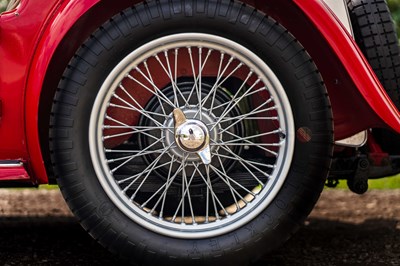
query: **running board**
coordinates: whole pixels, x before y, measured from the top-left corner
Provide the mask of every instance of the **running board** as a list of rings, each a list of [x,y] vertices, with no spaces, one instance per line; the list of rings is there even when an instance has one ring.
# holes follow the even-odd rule
[[[29,175],[24,167],[23,163],[21,161],[17,160],[0,160],[0,186],[1,188],[1,183],[8,181],[31,181]]]

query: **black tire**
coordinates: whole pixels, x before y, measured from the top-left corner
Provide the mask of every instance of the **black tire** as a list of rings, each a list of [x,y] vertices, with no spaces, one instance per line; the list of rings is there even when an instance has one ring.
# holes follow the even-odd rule
[[[140,265],[197,265],[223,263],[230,265],[241,265],[256,260],[265,253],[275,249],[288,239],[301,225],[316,203],[324,184],[330,165],[333,146],[333,121],[328,96],[318,71],[308,55],[297,41],[280,25],[252,8],[236,2],[210,0],[194,2],[168,1],[147,2],[122,11],[99,28],[79,49],[66,70],[55,95],[50,126],[50,146],[53,165],[58,183],[67,203],[84,228],[101,244],[121,258]],[[92,111],[104,81],[117,64],[133,51],[152,41],[162,37],[186,32],[195,32],[212,36],[218,35],[251,50],[271,68],[283,86],[293,112],[294,134],[279,137],[293,140],[293,158],[287,175],[276,177],[285,181],[271,201],[256,217],[234,230],[210,237],[190,237],[186,239],[162,234],[148,228],[146,224],[138,222],[126,213],[119,203],[112,200],[100,181],[103,177],[96,175],[95,164],[92,160],[89,139]],[[151,157],[146,163],[151,163]]]
[[[385,0],[350,0],[348,3],[349,10],[356,41],[380,81],[388,94],[398,108],[400,105],[400,91],[398,87],[400,83],[400,52],[396,30],[387,4]]]
[[[400,92],[399,88],[400,80],[400,51],[396,29],[388,6],[386,0],[348,0],[348,5],[354,33],[356,41],[390,98],[398,109],[400,108]],[[399,135],[390,130],[382,129],[376,129],[373,131],[376,139],[384,151],[393,154],[399,154],[400,150],[400,139]]]

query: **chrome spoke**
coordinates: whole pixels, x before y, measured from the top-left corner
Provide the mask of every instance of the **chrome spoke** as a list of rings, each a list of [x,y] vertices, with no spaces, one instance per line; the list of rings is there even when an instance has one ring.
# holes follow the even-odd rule
[[[146,201],[141,205],[141,208],[144,208],[156,195],[164,189],[163,193],[161,194],[156,203],[151,211],[151,212],[155,212],[154,211],[162,199],[162,204],[160,214],[160,218],[162,218],[162,215],[165,203],[167,192],[170,186],[174,180],[175,178],[181,171],[184,168],[182,164],[171,178],[171,176],[172,166],[175,161],[173,157],[170,163],[170,164],[167,182],[166,182]]]
[[[239,159],[239,157],[235,157],[223,155],[218,153],[214,153],[219,157],[221,157],[233,160],[238,160],[242,162],[247,162],[245,163],[254,165],[263,166],[272,169],[275,167],[274,165],[261,163],[248,160],[243,159]]]
[[[178,60],[179,48],[175,48],[174,53],[174,81],[176,85],[177,83],[178,65]]]
[[[184,223],[185,211],[185,179],[187,178],[185,169],[184,164],[185,164],[183,160],[182,162],[182,166],[183,164],[182,171],[182,184],[181,188],[182,192],[181,197],[182,202],[181,215],[181,223]],[[175,221],[174,217],[172,221]]]
[[[262,87],[258,89],[253,91],[249,91],[249,89],[246,93],[242,94],[244,95],[243,98],[248,97],[252,95],[260,92],[263,92],[267,89],[264,87]],[[220,108],[221,108],[231,103],[229,102],[225,102],[227,103],[223,103],[217,106],[210,108],[210,110],[214,110]],[[238,100],[233,101],[236,103],[238,103]]]
[[[216,90],[226,81],[239,69],[243,66],[243,63],[239,63],[235,68],[235,69],[230,72],[221,82],[216,81],[212,88],[210,92],[211,92],[212,90],[215,97]],[[211,93],[209,93],[203,100],[204,103],[210,97]],[[233,62],[233,58],[231,58],[232,60]],[[226,69],[228,66],[227,64]],[[213,108],[209,109],[212,110],[212,109]],[[203,102],[202,104],[204,104]],[[229,63],[230,65],[230,62]],[[229,106],[229,103],[228,104]],[[197,113],[196,114],[197,116]]]
[[[278,153],[267,148],[264,146],[272,146],[270,145],[258,145],[254,142],[247,139],[245,139],[229,131],[225,131],[224,133],[228,134],[236,138],[234,141],[230,142],[222,142],[210,144],[210,145],[221,146],[220,144],[222,144],[224,146],[247,146],[245,145],[252,146],[257,146],[258,148],[267,152],[270,154],[274,155],[276,158],[278,155]],[[236,141],[242,141],[245,143],[237,143]],[[281,142],[279,143],[280,145],[278,146],[280,146],[285,142]],[[276,145],[271,145],[274,146]]]
[[[126,104],[130,105],[130,107],[134,109],[153,122],[158,126],[160,127],[164,127],[161,123],[146,113],[129,104],[129,103],[124,100],[120,98],[119,99],[123,100]],[[121,125],[129,127],[130,126],[118,120],[113,118],[108,115],[107,114],[105,118],[113,121]],[[169,131],[172,133],[172,132],[170,129]]]
[[[189,182],[187,181],[186,170],[185,172],[185,167],[182,167],[183,176],[182,179],[182,194],[181,199],[172,218],[172,221],[175,221],[176,218],[180,208],[181,210],[181,221],[182,223],[185,219],[184,210],[184,203],[186,195],[188,196],[189,207],[190,209],[190,213],[192,220],[192,224],[196,223],[195,222],[195,218],[190,193],[190,186],[193,180],[194,176],[196,172],[194,171],[191,176]]]
[[[145,130],[158,130],[173,129],[173,127],[167,127],[149,126],[131,126],[127,125],[115,126],[109,125],[105,125],[104,124],[103,129],[128,129]]]
[[[167,180],[169,181],[165,183],[161,188],[161,189],[164,188],[164,190],[163,192],[157,201],[153,208],[154,210],[158,205],[161,200],[162,200],[161,210],[160,213],[159,218],[161,219],[165,218],[163,216],[163,212],[165,204],[167,194],[168,190],[172,184],[177,175],[181,172],[183,168],[182,165],[181,165],[172,177]]]
[[[135,158],[139,156],[142,156],[142,154],[157,144],[163,140],[161,139],[160,139],[147,147],[137,154],[133,155],[128,159],[116,167],[110,170],[112,171],[109,172],[113,173],[123,166],[125,165]]]
[[[160,168],[168,164],[170,162],[166,163],[153,168],[151,167],[159,161],[157,159],[150,164],[141,172],[123,179],[117,181],[118,184],[122,184],[133,179],[134,179],[133,183],[132,184],[136,182],[137,179],[141,177],[142,174],[146,174],[152,171]],[[127,190],[129,187],[126,189]],[[162,155],[161,153],[160,155]]]
[[[131,178],[132,179],[134,179],[129,185],[124,188],[123,192],[125,192],[140,178],[142,174],[146,173],[146,175],[143,179],[139,186],[136,190],[134,194],[130,197],[130,199],[132,202],[137,193],[140,189],[150,174],[150,173],[156,169],[157,169],[156,166],[158,162],[161,158],[167,151],[167,149],[166,149],[159,155],[157,157],[154,161],[147,166],[145,170],[140,173],[136,175]],[[128,178],[123,180],[125,182],[129,180],[131,180]],[[168,164],[169,163],[165,163],[164,165]]]
[[[234,190],[229,181],[228,179],[227,181],[227,185],[231,193],[234,203],[236,206],[237,210],[239,210],[240,209],[237,198],[236,198]],[[227,172],[226,171],[223,163],[220,156],[217,156],[218,158],[219,163],[222,170],[225,176],[226,174],[227,176]],[[215,154],[218,155],[218,153]]]
[[[137,194],[140,190],[144,183],[152,172],[153,172],[155,167],[161,158],[161,156],[165,153],[161,153],[158,158],[152,162],[149,166],[151,165],[151,166],[148,171],[146,168],[147,173],[139,185],[139,186],[136,190],[132,195],[130,198],[130,201],[133,201]],[[124,190],[126,193],[126,190],[125,189],[130,187],[135,183],[136,179],[130,183]],[[143,172],[142,173],[143,175]]]
[[[244,147],[256,146],[260,148],[265,147],[263,146],[274,147],[279,147],[283,144],[281,143],[254,143],[250,141],[244,141],[247,143],[229,143],[221,142],[210,144],[210,146],[246,146]],[[276,155],[278,155],[273,152],[269,150],[265,150],[272,154]],[[235,136],[237,136],[236,134]]]
[[[128,73],[127,77],[132,80],[151,93],[156,97],[161,100],[162,100],[166,103],[167,103],[174,108],[176,107],[174,103],[171,102],[153,82],[147,78],[145,74],[138,68],[134,69],[143,76],[153,87],[155,91],[152,90],[145,85],[129,74]],[[161,95],[162,97],[159,96]]]
[[[143,150],[117,150],[109,149],[105,149],[103,150],[107,153],[138,153],[142,151]]]
[[[131,131],[120,133],[110,135],[106,135],[102,138],[105,140],[109,139],[123,136],[130,135],[137,133],[140,133],[149,137],[156,140],[160,139],[150,134],[149,134],[145,132],[149,130],[141,131],[133,130]]]
[[[226,106],[216,123],[210,130],[212,130],[215,126],[215,125],[219,124],[222,119],[236,106],[236,102],[236,98],[242,90],[246,84],[247,82],[253,74],[253,71],[250,71],[247,76],[245,80],[243,81],[241,85],[236,92],[232,99],[229,103],[227,107]],[[257,84],[259,80],[257,80],[249,90],[250,90],[254,87],[253,86]],[[242,95],[237,101],[238,103],[243,97]],[[233,103],[235,104],[232,104]]]
[[[272,100],[272,98],[271,98],[260,105],[252,111],[247,113],[241,117],[235,122],[230,125],[223,130],[224,131],[228,130],[230,128],[234,125],[240,122],[244,117],[256,114],[262,112],[270,111],[275,110],[275,107],[270,107],[262,110],[258,110],[264,106],[269,104]],[[222,119],[224,119],[226,115],[226,110],[231,110],[236,106],[236,102],[234,102],[234,104],[228,108],[229,107],[225,107],[225,111],[224,112],[219,118],[215,125],[210,129],[212,129],[219,123],[221,123]],[[239,97],[241,98],[237,101],[239,102],[243,97]]]
[[[162,185],[153,195],[152,197],[148,199],[149,200],[145,202],[146,204],[156,196],[162,189],[164,193],[162,193],[153,207],[152,211],[154,211],[158,206],[161,201],[162,201],[161,209],[160,211],[159,218],[162,219],[163,217],[163,212],[165,204],[167,194],[168,190],[173,182],[177,175],[182,171],[183,167],[182,164],[176,171],[175,173],[171,178],[172,166],[175,161],[175,158],[172,158],[170,164],[167,182]]]
[[[152,85],[156,92],[156,96],[160,107],[164,115],[166,115],[166,111],[165,110],[162,101],[161,103],[160,95],[159,97],[160,92],[159,88],[155,85],[149,68],[146,60],[145,59],[144,64],[145,68],[148,76],[148,79],[147,76],[141,73],[150,83]],[[138,68],[137,68],[137,69],[141,70]]]
[[[242,141],[259,137],[271,135],[276,134],[282,133],[282,131],[281,129],[277,129],[277,130],[270,131],[258,134],[245,137],[243,137],[239,139],[228,141],[225,142],[225,144],[234,143],[238,141]]]
[[[179,106],[178,101],[178,94],[176,93],[180,93],[180,97],[187,103],[187,101],[183,95],[181,93],[177,85],[174,80],[173,74],[172,74],[169,62],[168,55],[166,51],[164,51],[164,56],[166,59],[167,65],[167,69],[164,65],[158,55],[156,55],[154,56],[159,63],[162,68],[169,79],[170,79],[174,95],[174,105],[173,103],[174,108],[177,108]]]
[[[176,93],[177,92],[179,93],[182,98],[185,102],[185,104],[188,104],[187,100],[186,100],[174,79],[172,72],[168,56],[168,52],[166,51],[164,51],[164,54],[166,61],[168,69],[168,73],[167,74],[171,81],[173,87],[174,86],[175,86],[174,92],[174,98],[178,107],[179,103],[178,105],[178,99]]]
[[[210,144],[210,146],[243,146],[247,148],[254,146],[272,154],[276,156],[277,155],[278,155],[277,153],[268,149],[262,147],[279,147],[283,144],[281,143],[256,143],[246,140],[245,141],[243,141],[247,143],[235,143],[237,142],[231,143],[227,143],[221,142]]]
[[[207,186],[209,187],[211,194],[212,196],[213,194],[212,200],[214,208],[214,210],[217,220],[219,219],[218,211],[215,200],[216,197],[212,187],[210,176],[210,165],[205,165],[207,178]],[[220,204],[222,208],[224,208],[222,204]]]
[[[142,133],[150,131],[168,129],[173,129],[170,127],[142,127],[130,126],[124,123],[109,116],[106,118],[117,123],[121,125],[119,126],[105,125],[104,124],[103,129],[129,129],[133,131],[135,133]]]
[[[248,116],[264,112],[271,111],[276,109],[276,107],[272,107],[260,110],[257,109],[261,106],[261,105],[257,108],[255,108],[255,109],[251,114],[245,115],[240,116],[234,123],[232,123],[228,126],[222,130],[222,133],[226,131],[235,125],[240,122]]]
[[[216,90],[217,86],[216,85],[219,80],[221,77],[220,73],[221,73],[222,62],[223,62],[225,54],[223,53],[221,53],[220,58],[220,60],[217,73],[216,76],[217,76],[217,80],[215,84],[213,86],[208,94],[203,101],[208,100],[208,99],[212,93],[211,105],[210,108],[211,112],[213,110],[214,102],[216,94]],[[232,60],[230,62],[234,61],[233,60],[233,57]],[[226,71],[226,68],[225,69]]]
[[[211,49],[209,49],[207,53],[203,63],[202,62],[202,47],[199,47],[199,73],[196,79],[195,78],[195,83],[196,85],[198,81],[199,82],[198,91],[197,90],[198,100],[199,106],[198,107],[200,116],[199,118],[201,121],[202,117],[202,111],[203,107],[201,91],[202,87],[202,72],[213,50]],[[197,116],[197,112],[196,115],[193,117],[196,118]]]
[[[213,203],[214,210],[217,220],[219,219],[219,215],[217,210],[216,203],[218,203],[223,210],[224,208],[218,197],[214,192],[212,186],[212,185],[209,181],[209,167],[210,169],[211,165],[205,165],[207,178],[204,177],[204,176],[195,164],[194,165],[194,166],[207,187],[207,195],[209,194],[211,195],[211,199]],[[209,221],[209,210],[208,208],[209,200],[207,200],[206,207],[206,223],[210,222]]]
[[[144,112],[143,111],[143,107],[141,107],[139,103],[131,96],[130,95],[124,88],[123,90],[134,102],[136,104],[140,107],[138,108],[137,108],[130,103],[123,99],[119,96],[116,94],[112,95],[116,98],[126,104],[133,109],[152,121],[157,125],[162,126],[162,124],[158,121],[152,117],[148,114]]]
[[[165,186],[164,192],[162,194],[158,200],[153,207],[153,212],[158,205],[161,199],[162,199],[162,203],[160,212],[159,216],[160,220],[163,216],[163,212],[165,204],[166,197],[169,186],[173,181],[175,177],[179,172],[180,171],[176,171],[174,176],[171,179],[172,167],[175,160],[175,155],[172,156],[170,166],[169,168],[167,180],[164,184],[160,189]],[[156,195],[159,191],[153,194]]]
[[[254,171],[252,171],[239,159],[234,157],[235,159],[236,160],[241,164],[243,168],[245,168],[248,173],[262,186],[264,186],[264,183],[259,180],[261,179],[257,178],[257,176],[252,172]],[[221,156],[222,155],[217,152],[216,151],[216,156],[220,158]],[[271,175],[268,175],[268,179],[270,176]]]
[[[243,120],[276,120],[274,121],[278,120],[278,118],[277,116],[265,117],[249,117],[246,115],[240,115],[240,116],[225,118],[222,120],[221,120],[220,124],[223,123],[228,122],[233,120],[238,121],[240,119],[239,123],[240,122]],[[231,127],[232,127],[232,125],[228,125]],[[263,111],[265,111],[264,109]]]
[[[215,171],[215,172],[221,179],[229,188],[230,190],[234,192],[234,194],[236,194],[240,199],[241,200],[245,201],[247,203],[246,199],[231,185],[229,181],[231,179],[226,179],[225,176],[228,176],[218,171]],[[223,213],[227,213],[226,211]],[[237,201],[234,202],[237,203]]]
[[[202,103],[199,99],[201,99],[201,80],[202,76],[201,74],[213,50],[211,49],[209,49],[207,53],[206,57],[203,63],[199,63],[199,74],[196,78],[195,76],[194,84],[192,87],[192,88],[188,97],[188,101],[191,98],[193,93],[196,88],[196,85],[199,81],[200,79],[200,86],[198,86],[198,90],[196,90],[197,93],[199,98],[198,98],[199,104],[198,103],[199,110],[200,111],[195,114],[194,118],[196,118],[199,112],[201,112],[202,108]],[[198,61],[201,62],[201,60]]]
[[[198,69],[199,67],[198,74],[198,80],[199,86],[198,84],[197,99],[199,104],[198,108],[199,114],[199,118],[201,121],[202,117],[202,106],[201,102],[202,96],[201,98],[202,82],[202,47],[198,47],[199,57],[199,64]],[[196,116],[195,117],[196,119]]]
[[[130,156],[118,157],[120,158],[114,158],[106,160],[107,162],[108,163],[112,163],[127,159],[132,158],[132,155],[128,155]],[[141,153],[141,155],[139,156],[143,156],[154,153],[160,153],[164,152],[164,149],[159,149],[161,150],[152,150],[147,152]]]
[[[138,109],[137,108],[133,108],[128,106],[124,106],[112,103],[110,103],[110,107],[118,108],[134,111],[138,111]],[[142,112],[147,114],[161,117],[165,118],[169,116],[166,115],[157,113],[148,111],[142,111]]]
[[[220,81],[223,77],[223,76],[233,61],[234,59],[235,58],[231,56],[227,63],[222,71],[220,71],[220,68],[224,59],[224,54],[221,54],[220,60],[220,64],[219,69],[217,74],[217,78],[210,91],[203,100],[203,103],[208,100],[211,95],[215,95],[214,96],[216,95],[214,94],[218,87],[221,85],[230,77],[241,67],[242,67],[243,63],[239,63],[235,68],[235,69],[228,74],[223,80],[221,83]]]
[[[241,160],[243,159],[237,156],[237,155],[232,152],[232,150],[227,147],[222,146],[223,149],[225,150],[237,159],[240,164],[244,167],[245,167],[248,172],[252,172],[244,165],[246,164],[250,167],[254,169],[263,175],[268,178],[272,177],[270,176],[272,175],[268,174],[260,169],[254,165],[245,160]],[[259,179],[253,175],[254,178],[260,183]]]
[[[228,180],[235,184],[248,193],[253,195],[255,194],[248,189],[233,179],[227,175],[226,175],[221,171],[217,168],[211,165],[210,164],[210,168],[212,168],[216,174],[218,174],[227,184],[227,180]]]
[[[141,133],[152,138],[156,140],[160,139],[152,135],[145,132],[146,131],[134,130],[130,131],[132,132],[127,132],[111,135],[107,136],[103,136],[103,139],[109,139],[107,138],[122,136],[131,134],[136,133]],[[126,128],[131,127],[126,124],[118,120],[113,118],[114,117],[106,116],[106,120],[107,119],[123,126],[128,127]],[[138,132],[139,131],[141,132]]]
[[[115,181],[117,182],[115,183],[122,184],[133,179],[134,180],[130,182],[128,186],[125,187],[122,191],[125,193],[143,174],[147,174],[152,171],[155,170],[159,169],[169,164],[169,162],[165,163],[153,168],[153,165],[157,163],[159,161],[158,160],[154,161],[146,167],[143,171],[139,173],[128,177],[122,180]]]
[[[194,91],[198,92],[199,90],[197,82],[196,73],[194,65],[194,62],[191,47],[187,47],[187,50],[189,55],[190,63],[192,74],[195,79],[194,84],[190,93],[188,97],[188,99],[190,99]]]

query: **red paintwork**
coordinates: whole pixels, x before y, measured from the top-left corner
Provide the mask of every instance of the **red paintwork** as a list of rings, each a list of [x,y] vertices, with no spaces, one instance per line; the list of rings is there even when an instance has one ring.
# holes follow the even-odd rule
[[[372,133],[369,130],[368,135],[368,142],[367,142],[369,153],[368,152],[368,157],[374,166],[381,166],[386,162],[390,161],[389,158],[389,154],[384,152],[376,141]]]
[[[0,57],[2,61],[0,67],[0,98],[2,102],[2,115],[0,123],[0,157],[2,160],[13,159],[21,159],[29,162],[29,155],[26,141],[25,119],[25,107],[24,103],[26,83],[26,78],[30,68],[36,45],[40,36],[42,28],[46,18],[54,7],[55,2],[51,4],[44,5],[39,8],[35,8],[35,1],[23,1],[16,12],[3,13],[1,16],[0,27]],[[25,19],[25,15],[20,14],[29,14],[29,20]],[[1,168],[0,172],[4,172]]]
[[[26,181],[30,181],[31,178],[30,177],[27,172],[23,166],[14,167],[1,167],[0,170],[0,181],[6,180],[7,181],[17,181],[21,182]]]
[[[398,132],[400,132],[400,114],[388,96],[371,68],[351,37],[347,32],[344,27],[336,23],[332,23],[337,19],[324,6],[323,2],[315,0],[294,0],[321,33],[330,45],[348,73],[352,77],[353,81],[361,94],[368,104],[384,122]]]
[[[65,1],[57,10],[48,23],[49,25],[43,33],[42,38],[38,44],[37,51],[33,57],[32,64],[35,68],[35,72],[28,77],[28,85],[26,106],[27,110],[26,115],[26,124],[27,128],[32,129],[27,131],[27,138],[29,149],[30,158],[43,158],[39,138],[38,119],[39,101],[45,74],[53,53],[64,36],[73,25],[77,19],[87,12],[99,0],[86,0],[84,1]],[[32,168],[39,183],[47,183],[47,175],[44,167],[43,160],[39,161],[35,160],[32,164]]]
[[[369,127],[384,127],[388,125],[400,133],[399,115],[391,102],[387,97],[375,75],[355,43],[338,21],[325,7],[319,0],[306,0],[284,1],[267,0],[268,7],[263,10],[283,25],[295,36],[311,55],[323,77],[328,90],[334,115],[335,139],[342,139]],[[262,1],[256,3],[257,8],[262,8]]]
[[[119,1],[103,0],[22,0],[22,4],[17,8],[18,15],[13,12],[3,13],[0,18],[0,98],[2,105],[0,124],[0,160],[23,160],[33,183],[48,183],[48,178],[44,162],[48,160],[47,135],[47,121],[52,97],[63,70],[77,48],[103,21],[125,7],[133,5],[136,1],[126,0]],[[399,115],[355,44],[331,13],[317,0],[249,0],[248,3],[257,7],[284,25],[305,47],[315,61],[325,80],[331,100],[335,119],[335,138],[345,137],[366,128],[389,126],[400,133],[400,122]],[[0,175],[7,175],[0,168]]]

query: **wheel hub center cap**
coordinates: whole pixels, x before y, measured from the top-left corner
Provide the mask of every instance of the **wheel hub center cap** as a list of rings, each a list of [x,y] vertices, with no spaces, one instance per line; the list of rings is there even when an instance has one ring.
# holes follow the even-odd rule
[[[190,119],[181,125],[176,129],[175,136],[176,142],[181,149],[190,152],[195,152],[199,151],[204,148],[205,144],[206,144],[209,137],[207,128],[204,123],[198,120],[194,120]]]
[[[173,110],[174,123],[175,131],[175,140],[179,148],[187,152],[195,152],[200,158],[205,165],[211,164],[211,153],[209,144],[210,140],[207,127],[202,121],[193,119],[187,119],[184,113],[178,107]]]

